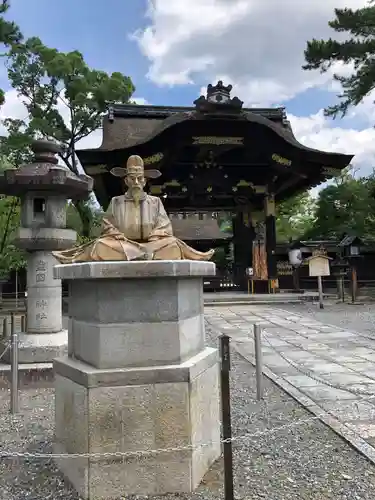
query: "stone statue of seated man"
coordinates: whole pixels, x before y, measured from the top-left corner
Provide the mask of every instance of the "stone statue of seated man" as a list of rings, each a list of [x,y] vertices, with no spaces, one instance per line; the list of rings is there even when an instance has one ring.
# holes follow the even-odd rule
[[[168,260],[210,260],[215,251],[202,252],[195,250],[182,241],[173,236],[172,225],[160,198],[146,194],[144,188],[147,178],[157,178],[162,174],[157,170],[145,170],[143,161],[140,156],[134,155],[129,157],[126,168],[116,167],[111,170],[112,175],[124,178],[127,189],[124,195],[112,198],[103,220],[102,231],[101,235],[95,240],[68,250],[52,252],[58,260],[62,264],[93,261]]]

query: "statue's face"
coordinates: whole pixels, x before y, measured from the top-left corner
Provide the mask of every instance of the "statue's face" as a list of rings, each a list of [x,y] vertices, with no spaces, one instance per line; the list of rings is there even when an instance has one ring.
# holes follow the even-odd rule
[[[125,178],[125,183],[132,195],[136,198],[143,192],[144,187],[146,183],[146,181],[143,173],[129,173]]]
[[[146,183],[145,178],[143,174],[130,174],[125,177],[125,182],[129,189],[140,190],[138,189],[143,190],[144,187]]]

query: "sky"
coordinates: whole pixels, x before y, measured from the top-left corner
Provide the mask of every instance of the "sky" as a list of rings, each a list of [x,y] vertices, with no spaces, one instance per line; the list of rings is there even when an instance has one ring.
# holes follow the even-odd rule
[[[374,109],[374,95],[369,95],[343,119],[332,120],[324,117],[323,108],[336,102],[340,88],[332,78],[332,73],[349,74],[351,68],[337,67],[325,74],[302,71],[303,53],[308,39],[336,36],[327,24],[334,16],[334,8],[361,8],[367,3],[361,0],[95,0],[12,0],[8,17],[17,22],[25,36],[38,36],[47,45],[63,51],[80,50],[91,67],[109,72],[119,71],[131,77],[136,87],[134,98],[140,104],[189,106],[205,89],[207,85],[220,79],[233,85],[232,96],[237,96],[248,106],[284,106],[297,138],[302,144],[323,150],[355,154],[354,165],[358,175],[366,175],[373,171],[375,150]],[[0,87],[7,90],[6,103],[0,110],[0,118],[11,117],[25,118],[25,111],[15,92],[10,90],[4,66],[0,71]],[[101,131],[97,131],[82,142],[79,147],[98,147],[101,142]]]

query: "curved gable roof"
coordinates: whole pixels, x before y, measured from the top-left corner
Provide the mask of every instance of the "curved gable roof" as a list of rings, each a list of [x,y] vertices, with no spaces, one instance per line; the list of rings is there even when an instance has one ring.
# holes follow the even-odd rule
[[[288,122],[281,124],[271,120],[259,114],[254,113],[248,110],[243,110],[240,114],[230,117],[223,115],[222,119],[246,122],[259,125],[267,128],[286,142],[292,147],[297,149],[309,155],[309,160],[323,163],[339,165],[342,169],[349,164],[354,156],[333,152],[326,152],[311,148],[302,144],[296,139]],[[141,120],[147,124],[149,121],[147,129],[129,131],[127,136],[123,147],[119,148],[117,143],[113,148],[107,146],[104,139],[101,148],[81,150],[77,151],[78,156],[84,158],[86,152],[91,152],[95,151],[100,152],[108,151],[117,152],[145,144],[181,123],[198,120],[210,122],[210,115],[205,115],[192,109],[193,110],[178,112],[173,114],[162,120],[152,120],[152,125],[148,119]],[[108,125],[115,128],[117,121],[114,121]],[[129,122],[128,126],[131,130],[131,124],[132,120],[122,120]],[[215,120],[221,115],[215,115]]]

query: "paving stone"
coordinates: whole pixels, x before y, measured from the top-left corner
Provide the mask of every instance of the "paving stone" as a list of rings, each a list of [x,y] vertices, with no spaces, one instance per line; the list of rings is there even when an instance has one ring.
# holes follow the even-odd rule
[[[331,350],[330,355],[332,357],[334,357],[335,361],[336,361],[341,364],[347,364],[345,363],[351,364],[355,364],[367,362],[363,358],[357,357],[353,355],[347,354],[349,355],[339,355],[337,350]]]
[[[375,385],[375,380],[370,379],[360,375],[353,372],[354,373],[348,374],[322,374],[322,378],[323,377],[333,384],[338,384],[341,386],[345,385],[352,386],[357,385],[355,384],[362,385]]]
[[[334,428],[346,427],[348,433],[352,432],[367,442],[358,440],[357,447],[362,442],[367,451],[375,444],[375,337],[361,335],[351,331],[346,321],[337,326],[326,324],[301,316],[286,313],[273,307],[252,306],[244,308],[220,308],[220,315],[214,315],[209,319],[222,330],[224,323],[227,332],[230,328],[238,333],[232,333],[233,341],[241,352],[250,359],[254,359],[254,345],[252,333],[252,324],[257,323],[261,325],[265,335],[262,345],[264,367],[274,374],[287,391],[318,415],[327,410],[332,416],[327,415],[325,421]],[[281,352],[291,362],[289,363],[274,350]],[[313,377],[308,376],[309,371]],[[304,369],[308,374],[303,374]]]
[[[343,422],[355,420],[374,420],[375,416],[375,406],[369,403],[365,402],[356,401],[346,402],[330,402],[322,401],[321,406],[325,409],[339,418]]]
[[[372,419],[368,422],[364,423],[353,423],[352,421],[348,422],[344,422],[344,424],[350,428],[355,432],[361,436],[362,438],[371,440],[372,444],[374,444],[375,438],[375,422],[374,424]]]
[[[345,367],[338,364],[332,363],[323,363],[320,359],[320,363],[309,362],[305,362],[305,366],[314,373],[318,374],[337,373],[342,373],[351,374],[350,370]]]
[[[310,353],[310,352],[302,350],[293,350],[291,349],[286,352],[283,353],[287,358],[293,361],[306,360],[308,359],[314,361],[318,361],[319,359]]]
[[[361,355],[360,357],[366,360],[373,361],[375,362],[375,353],[373,353],[369,354]]]
[[[374,351],[368,348],[364,347],[356,347],[356,348],[349,350],[349,351],[352,356],[361,357],[368,359],[368,356],[370,356],[374,354]]]
[[[285,377],[285,380],[296,387],[309,387],[314,386],[321,385],[321,383],[316,381],[309,377],[301,374],[302,375],[290,376]]]
[[[297,369],[288,364],[286,364],[282,366],[268,366],[271,371],[277,375],[281,377],[292,376],[296,376],[300,374]]]
[[[302,391],[312,399],[315,401],[334,401],[351,400],[355,399],[355,396],[349,392],[335,389],[322,384],[323,385],[318,385],[310,387],[303,387]]]
[[[263,363],[267,366],[284,364],[288,364],[281,356],[272,354],[265,354],[263,351],[263,357],[262,355]]]
[[[291,349],[294,347],[291,343],[283,339],[282,339],[271,337],[268,335],[267,334],[267,339],[272,346],[275,347],[279,348],[284,347]],[[262,343],[263,345],[267,345],[267,343],[264,339]]]
[[[370,372],[375,374],[375,363],[373,362],[363,362],[359,361],[357,362],[349,362],[345,363],[345,366],[350,369],[355,371],[362,372],[366,373],[368,376]],[[375,376],[370,375],[373,379]]]

